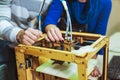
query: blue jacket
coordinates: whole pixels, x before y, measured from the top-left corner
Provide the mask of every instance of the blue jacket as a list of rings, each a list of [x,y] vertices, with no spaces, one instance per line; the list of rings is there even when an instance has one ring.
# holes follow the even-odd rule
[[[71,9],[73,10],[69,11],[72,19],[75,18],[76,18],[77,21],[82,24],[88,24],[88,32],[93,33],[95,33],[105,35],[108,21],[111,10],[111,5],[112,7],[111,0],[98,0],[101,2],[97,4],[100,4],[100,8],[99,6],[98,8],[95,12],[95,16],[93,17],[91,17],[93,16],[87,17],[91,20],[84,23],[80,22],[79,20],[79,16],[82,12],[83,9],[85,5],[85,3],[78,2],[77,0],[75,2],[74,1],[70,7],[68,3],[68,5],[69,9],[71,6]],[[61,2],[59,1],[61,0],[53,0],[53,1],[49,10],[45,19],[43,26],[43,30],[45,29],[45,25],[46,26],[49,24],[53,24],[57,25],[58,21],[59,17],[60,18],[63,11],[63,7]]]

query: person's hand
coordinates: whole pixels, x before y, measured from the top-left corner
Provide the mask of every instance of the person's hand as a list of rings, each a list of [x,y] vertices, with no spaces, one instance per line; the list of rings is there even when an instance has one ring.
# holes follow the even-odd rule
[[[93,71],[92,71],[90,75],[93,77],[99,77],[101,74],[99,69],[98,66],[95,66]],[[99,55],[95,54],[92,58],[93,59],[97,59],[97,56]]]
[[[51,42],[59,41],[63,41],[64,40],[60,31],[58,27],[55,26],[57,25],[53,25],[51,24],[47,26],[46,26],[45,30],[47,34],[46,39],[48,41],[53,41]]]
[[[41,37],[42,33],[42,32],[36,29],[28,28],[28,29],[24,31],[21,35],[19,35],[18,41],[23,44],[27,45],[31,45],[35,43],[38,39],[39,38]],[[24,33],[24,34],[23,35],[23,33]]]

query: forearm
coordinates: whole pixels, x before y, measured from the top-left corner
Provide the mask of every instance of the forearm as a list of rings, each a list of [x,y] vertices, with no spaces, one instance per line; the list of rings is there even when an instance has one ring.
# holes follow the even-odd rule
[[[16,37],[18,33],[21,29],[19,27],[12,25],[9,21],[5,20],[0,20],[0,37],[1,37],[6,40],[13,42],[17,43],[15,42],[17,42]]]
[[[17,33],[21,30],[20,28],[16,26],[11,23],[11,10],[10,6],[11,4],[11,0],[1,0],[0,3],[0,37],[1,37],[6,40],[9,41],[13,42],[17,42],[16,37]]]
[[[44,28],[50,24],[57,25],[58,21],[62,14],[63,8],[62,4],[61,4],[60,0],[53,0],[52,5],[51,3],[50,9],[49,9],[45,19],[44,22],[43,27],[43,31],[46,29]]]

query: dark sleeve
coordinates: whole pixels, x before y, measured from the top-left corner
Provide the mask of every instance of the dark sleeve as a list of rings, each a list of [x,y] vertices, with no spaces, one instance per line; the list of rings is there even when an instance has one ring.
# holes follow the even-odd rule
[[[94,34],[95,33],[105,35],[106,33],[107,26],[109,17],[111,10],[112,4],[111,0],[103,0],[103,9],[102,9],[98,18],[95,30]]]
[[[60,0],[53,0],[47,14],[44,21],[42,29],[43,29],[44,32],[45,27],[50,24],[52,24],[57,25],[58,21],[58,20],[61,16],[63,9],[62,2],[61,4]]]

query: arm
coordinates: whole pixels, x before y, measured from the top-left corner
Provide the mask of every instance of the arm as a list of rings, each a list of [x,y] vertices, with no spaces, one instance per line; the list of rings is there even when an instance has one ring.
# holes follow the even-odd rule
[[[111,0],[106,0],[105,4],[104,5],[101,13],[97,22],[96,28],[94,33],[99,33],[97,34],[105,35],[106,33],[107,26],[109,17],[111,10],[112,5]],[[102,54],[103,54],[103,50],[105,49],[102,49],[97,53]]]
[[[11,6],[10,2],[12,1],[8,0],[4,1],[6,0],[2,1],[4,0],[0,1],[0,37],[4,38],[6,40],[13,42],[18,42],[16,40],[16,36],[17,34],[21,29],[17,27],[15,27],[11,24],[10,20],[11,22],[11,13],[10,4]]]
[[[63,40],[62,36],[59,29],[56,27],[59,19],[61,17],[63,9],[62,5],[60,1],[61,0],[53,0],[53,2],[51,4],[50,9],[49,9],[44,22],[43,27],[43,31],[44,29],[47,33],[47,37],[45,38],[49,41],[54,41],[57,40],[55,41]]]
[[[57,25],[58,21],[58,20],[61,16],[63,9],[62,5],[60,1],[61,0],[53,0],[47,14],[44,22],[43,29],[44,31],[45,29],[45,27],[50,24]]]
[[[105,2],[103,3],[103,7],[102,12],[101,12],[97,21],[97,23],[94,33],[96,33],[104,35],[106,34],[106,32],[108,21],[111,10],[112,5],[111,0],[105,0],[106,1],[107,2],[102,1]]]
[[[18,41],[23,44],[27,45],[31,45],[36,41],[38,41],[36,40],[40,37],[42,33],[38,30],[29,28],[26,30],[25,31],[17,26],[18,25],[12,24],[15,23],[11,21],[11,8],[10,7],[11,3],[10,5],[11,1],[9,0],[4,1],[6,0],[2,1],[0,1],[0,37],[1,37],[6,40],[9,41],[16,43],[18,43]]]

